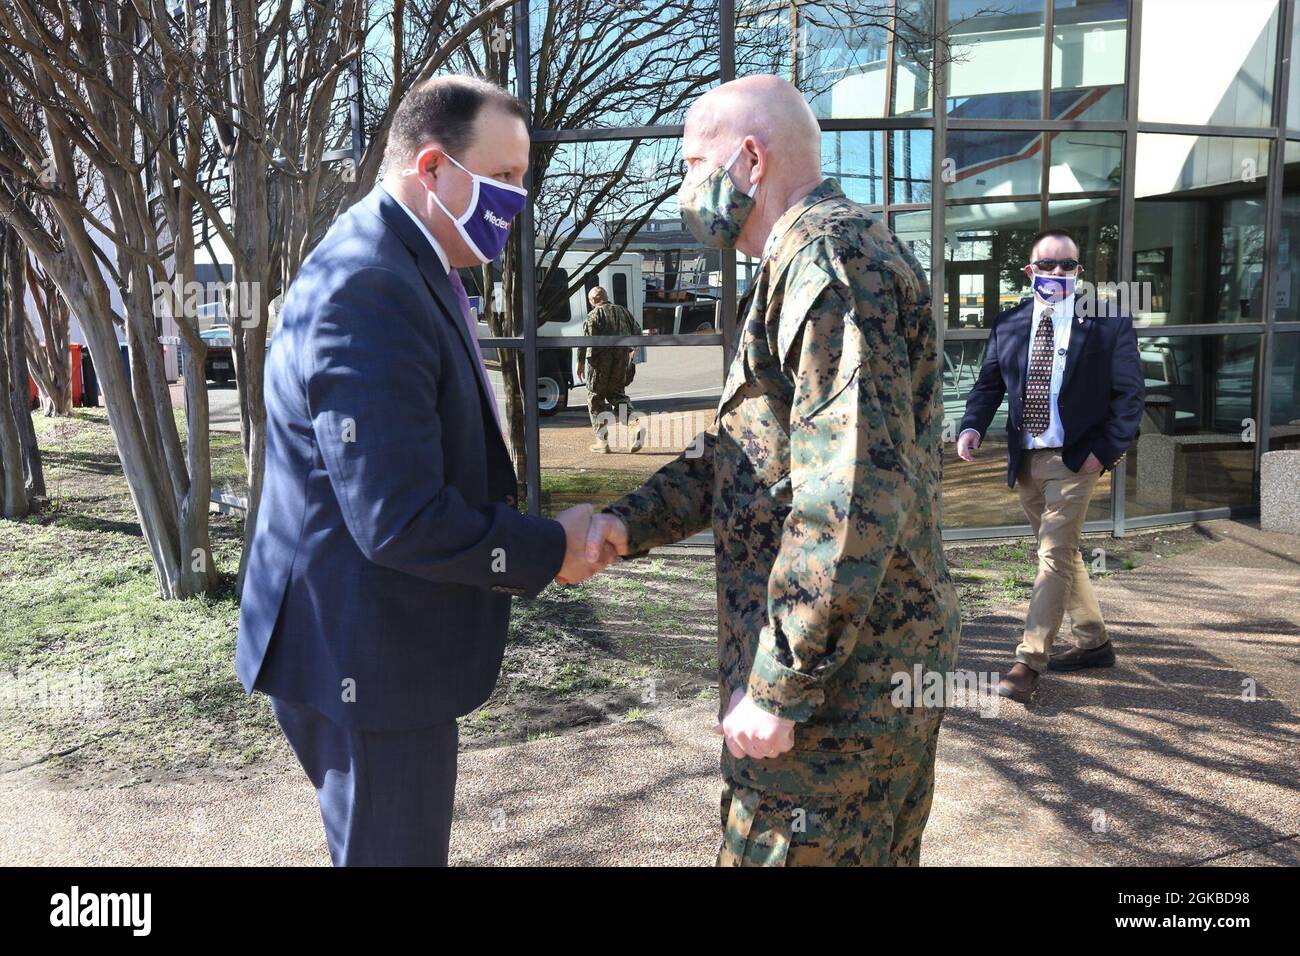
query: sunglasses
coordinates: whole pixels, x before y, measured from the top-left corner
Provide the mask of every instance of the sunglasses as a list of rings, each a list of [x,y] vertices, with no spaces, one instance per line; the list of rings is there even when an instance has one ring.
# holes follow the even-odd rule
[[[1072,258],[1061,259],[1043,258],[1029,263],[1042,271],[1051,271],[1060,266],[1067,271],[1074,271],[1080,264],[1079,260]]]

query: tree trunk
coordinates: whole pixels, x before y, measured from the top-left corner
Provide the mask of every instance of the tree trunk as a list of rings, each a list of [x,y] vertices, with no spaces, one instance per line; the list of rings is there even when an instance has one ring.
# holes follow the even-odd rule
[[[27,492],[29,501],[36,496],[45,497],[46,491],[40,450],[32,420],[26,342],[30,327],[25,310],[26,270],[27,251],[16,234],[11,231],[5,280],[9,306],[9,320],[7,332],[7,344],[11,380],[9,398],[20,438],[27,477]]]
[[[27,287],[31,291],[44,336],[44,343],[38,341],[29,321],[24,321],[22,328],[28,368],[38,387],[43,413],[48,417],[63,417],[72,415],[71,349],[70,344],[70,315],[67,304],[48,274],[39,275],[24,253],[23,264]]]
[[[3,255],[0,261],[0,316],[0,400],[0,445],[0,513],[6,518],[23,518],[29,511],[21,437],[11,402],[11,370],[9,364],[10,349],[9,345],[12,316],[21,310],[21,300],[17,310],[11,307],[13,250],[18,240],[12,229],[5,228],[1,241]],[[17,373],[23,386],[27,386],[25,369],[17,369]]]

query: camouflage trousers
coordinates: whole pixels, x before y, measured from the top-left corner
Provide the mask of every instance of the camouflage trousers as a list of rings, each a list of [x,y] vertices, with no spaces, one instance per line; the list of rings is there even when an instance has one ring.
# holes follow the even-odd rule
[[[598,440],[610,441],[610,420],[607,416],[602,420],[601,416],[608,412],[616,422],[625,422],[635,409],[625,387],[632,381],[635,366],[628,365],[625,371],[616,369],[613,374],[593,375],[588,383],[588,407],[591,422]]]
[[[940,714],[908,729],[844,744],[842,749],[792,750],[768,760],[735,759],[724,748],[721,817],[723,833],[717,864],[723,866],[919,866],[921,839],[932,805],[937,738],[942,718]]]

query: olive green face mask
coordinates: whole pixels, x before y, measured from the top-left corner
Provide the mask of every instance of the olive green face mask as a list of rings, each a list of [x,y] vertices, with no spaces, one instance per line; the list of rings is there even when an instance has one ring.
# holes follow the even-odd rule
[[[729,160],[706,177],[694,183],[684,183],[677,195],[679,210],[685,223],[695,237],[703,244],[710,247],[728,249],[735,247],[745,223],[756,204],[753,197],[758,187],[756,182],[747,193],[741,191],[732,181],[728,172],[741,153],[742,146],[738,146]]]

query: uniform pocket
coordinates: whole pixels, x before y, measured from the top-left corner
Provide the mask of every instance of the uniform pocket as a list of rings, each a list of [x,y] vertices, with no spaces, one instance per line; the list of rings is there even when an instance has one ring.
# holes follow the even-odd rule
[[[751,789],[729,785],[723,791],[721,802],[723,834],[717,862],[717,866],[785,866],[792,835],[793,819],[791,814],[782,814],[777,806],[764,800],[762,794]]]

